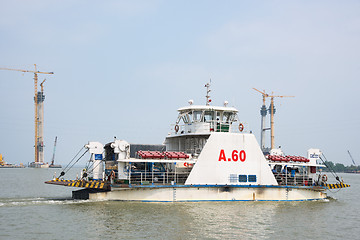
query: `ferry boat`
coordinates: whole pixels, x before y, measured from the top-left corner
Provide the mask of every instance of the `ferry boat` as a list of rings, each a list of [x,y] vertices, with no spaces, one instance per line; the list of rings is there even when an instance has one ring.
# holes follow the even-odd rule
[[[223,106],[212,106],[209,96],[209,84],[207,84],[206,105],[194,105],[191,99],[189,105],[178,109],[178,116],[163,144],[155,145],[131,144],[124,140],[115,139],[111,142],[104,145],[99,142],[90,142],[84,146],[84,155],[87,150],[91,155],[89,165],[83,169],[80,179],[70,180],[64,180],[66,169],[61,172],[60,176],[45,183],[83,188],[73,192],[73,198],[78,199],[111,200],[153,202],[239,201],[301,201],[326,199],[327,195],[326,190],[333,188],[341,188],[350,186],[339,181],[335,184],[328,184],[326,175],[318,170],[326,166],[318,163],[322,152],[318,149],[309,149],[306,157],[284,155],[281,149],[272,149],[268,155],[263,153],[254,135],[245,128],[238,118],[238,110],[233,107],[229,107],[226,101]]]

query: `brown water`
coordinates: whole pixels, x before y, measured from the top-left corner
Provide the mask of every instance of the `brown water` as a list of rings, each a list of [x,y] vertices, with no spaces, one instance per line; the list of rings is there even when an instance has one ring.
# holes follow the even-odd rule
[[[43,182],[52,178],[55,169],[0,169],[0,239],[152,239],[323,239],[359,239],[360,231],[359,227],[360,219],[359,213],[360,207],[360,174],[340,174],[347,183],[351,184],[351,188],[344,189],[338,192],[329,193],[330,198],[326,201],[296,202],[218,202],[174,203],[150,203],[71,200],[71,188],[43,184]],[[75,176],[81,169],[76,169],[68,174],[69,178]]]

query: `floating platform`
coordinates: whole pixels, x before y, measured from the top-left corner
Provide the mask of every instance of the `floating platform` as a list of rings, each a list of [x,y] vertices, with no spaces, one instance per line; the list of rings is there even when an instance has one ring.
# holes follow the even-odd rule
[[[23,165],[17,165],[7,164],[5,165],[0,165],[0,168],[25,168],[25,166]]]
[[[55,165],[49,165],[49,168],[62,168],[62,166],[58,164],[53,164]]]

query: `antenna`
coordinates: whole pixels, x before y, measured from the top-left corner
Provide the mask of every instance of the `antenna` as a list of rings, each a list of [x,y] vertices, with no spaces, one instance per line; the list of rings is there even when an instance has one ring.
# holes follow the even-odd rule
[[[205,85],[205,86],[207,89],[206,102],[206,106],[209,106],[211,101],[209,93],[211,92],[210,88],[211,84],[211,80],[210,78],[210,82]]]

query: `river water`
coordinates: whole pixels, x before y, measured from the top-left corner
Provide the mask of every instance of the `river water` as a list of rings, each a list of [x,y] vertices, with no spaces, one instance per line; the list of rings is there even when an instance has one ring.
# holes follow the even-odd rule
[[[44,184],[44,181],[52,179],[55,169],[0,169],[0,239],[145,239],[296,239],[360,239],[360,218],[359,214],[360,206],[360,174],[338,174],[352,187],[338,191],[329,192],[329,198],[325,201],[297,202],[213,202],[179,203],[149,203],[106,201],[72,200],[71,193],[74,188]],[[81,169],[74,169],[67,174],[67,178],[74,178]]]

